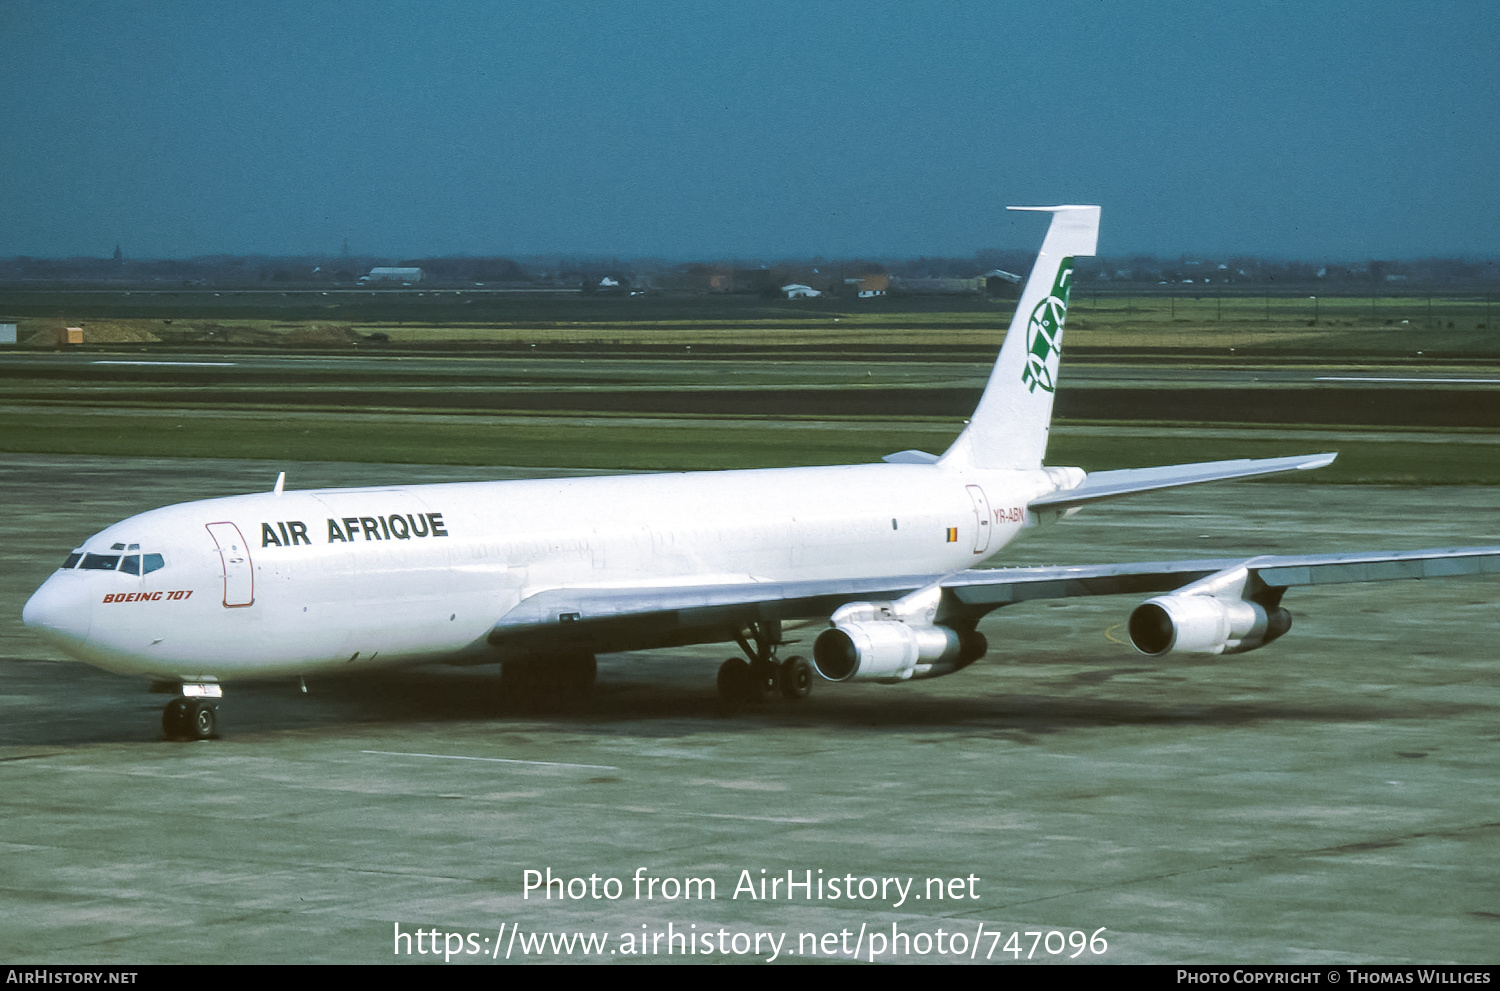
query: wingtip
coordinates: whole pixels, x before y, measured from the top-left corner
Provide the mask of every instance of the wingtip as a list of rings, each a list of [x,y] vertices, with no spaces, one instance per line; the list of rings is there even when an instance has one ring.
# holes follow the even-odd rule
[[[1328,466],[1334,462],[1338,456],[1338,452],[1328,452],[1309,457],[1305,462],[1297,466],[1297,470],[1309,470]]]

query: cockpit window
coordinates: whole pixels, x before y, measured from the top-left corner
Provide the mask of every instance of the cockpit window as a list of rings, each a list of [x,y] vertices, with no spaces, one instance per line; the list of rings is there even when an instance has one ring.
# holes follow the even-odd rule
[[[131,575],[142,576],[164,568],[164,555],[157,553],[139,554],[139,544],[130,544],[128,548],[129,554],[111,553],[104,554],[84,553],[79,549],[70,553],[61,567],[66,570],[78,567],[84,570],[116,570]],[[124,545],[115,545],[111,551],[127,550]]]

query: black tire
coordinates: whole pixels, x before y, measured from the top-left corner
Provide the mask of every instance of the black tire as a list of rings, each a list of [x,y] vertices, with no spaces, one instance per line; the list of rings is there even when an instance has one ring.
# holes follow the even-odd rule
[[[192,704],[189,699],[178,697],[167,703],[163,710],[162,727],[166,739],[175,741],[189,739],[189,730]]]
[[[759,701],[762,693],[749,663],[742,658],[728,658],[721,666],[718,673],[717,682],[718,693],[722,702],[731,708]]]
[[[591,655],[572,655],[554,659],[550,666],[551,681],[550,686],[555,705],[568,712],[584,705],[592,693],[597,675],[597,663],[595,657]]]
[[[500,694],[503,701],[510,703],[522,703],[531,698],[534,693],[535,670],[533,661],[520,659],[502,662],[500,678]]]
[[[597,674],[597,662],[592,654],[519,658],[501,664],[500,695],[503,703],[526,710],[543,711],[574,708],[586,702],[592,692]]]
[[[597,663],[594,655],[583,655],[566,659],[565,693],[569,698],[579,702],[585,701],[592,692],[597,676]]]
[[[804,699],[811,693],[814,677],[813,666],[802,656],[793,656],[785,660],[781,666],[779,682],[780,691],[783,697],[790,700]]]
[[[199,701],[192,708],[188,718],[187,735],[190,740],[205,740],[218,738],[217,705],[211,702]]]

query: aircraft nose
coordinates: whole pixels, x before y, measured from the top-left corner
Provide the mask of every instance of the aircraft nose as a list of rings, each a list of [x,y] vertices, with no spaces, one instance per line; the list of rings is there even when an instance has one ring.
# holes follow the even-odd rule
[[[22,619],[25,626],[36,631],[45,638],[65,647],[86,641],[90,630],[92,597],[77,576],[59,573],[52,576],[32,595],[23,608]]]

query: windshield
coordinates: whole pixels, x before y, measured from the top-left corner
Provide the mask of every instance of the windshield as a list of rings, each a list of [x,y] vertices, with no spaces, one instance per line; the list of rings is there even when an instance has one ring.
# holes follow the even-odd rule
[[[62,570],[92,570],[115,571],[136,576],[143,576],[164,568],[164,555],[157,553],[139,553],[139,544],[128,545],[129,553],[116,553],[126,549],[125,545],[117,544],[111,548],[111,553],[97,554],[75,550],[69,554],[61,566]]]

